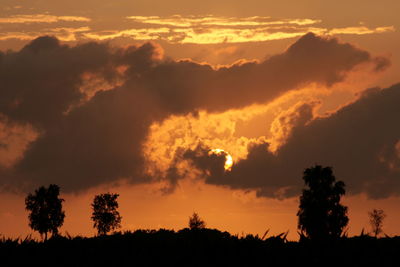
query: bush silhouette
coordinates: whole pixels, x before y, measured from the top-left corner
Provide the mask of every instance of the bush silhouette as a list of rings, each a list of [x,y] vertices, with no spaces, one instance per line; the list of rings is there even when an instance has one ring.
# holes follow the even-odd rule
[[[189,228],[193,230],[194,229],[201,229],[205,228],[206,224],[198,215],[195,211],[191,217],[189,217]]]
[[[309,188],[303,190],[300,200],[298,215],[298,228],[301,232],[301,235],[313,240],[323,240],[339,238],[348,223],[347,211],[347,207],[340,204],[340,197],[345,194],[345,184],[341,181],[336,182],[331,167],[322,167],[317,165],[313,167],[305,169],[303,177],[305,183]]]
[[[47,189],[43,186],[36,190],[34,194],[30,194],[26,197],[25,201],[26,209],[30,212],[28,216],[29,220],[29,226],[34,230],[39,232],[43,238],[43,234],[46,241],[48,232],[51,232],[53,237],[58,234],[58,228],[62,226],[65,218],[65,213],[62,209],[62,202],[65,200],[59,198],[59,186],[51,183]]]
[[[117,210],[118,206],[117,198],[120,195],[116,194],[106,193],[104,194],[96,195],[93,201],[92,206],[93,211],[91,219],[94,221],[93,227],[97,229],[99,235],[105,235],[112,230],[114,230],[121,227],[121,220],[122,218]]]
[[[372,227],[372,231],[376,237],[381,233],[383,232],[382,227],[383,229],[383,221],[386,216],[386,215],[383,210],[379,209],[374,209],[370,212],[368,212],[369,217],[371,226]]]

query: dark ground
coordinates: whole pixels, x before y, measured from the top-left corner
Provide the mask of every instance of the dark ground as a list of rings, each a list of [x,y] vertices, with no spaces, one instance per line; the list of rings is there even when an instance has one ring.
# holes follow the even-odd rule
[[[300,242],[288,242],[283,235],[269,237],[263,240],[257,236],[250,235],[239,238],[228,233],[210,229],[204,229],[194,230],[184,229],[177,232],[169,230],[139,230],[134,232],[116,233],[112,235],[99,237],[61,237],[53,238],[45,242],[39,242],[28,238],[24,240],[15,240],[3,238],[0,242],[0,266],[177,266],[320,266],[400,266],[400,237],[375,238],[365,235],[317,244],[307,240]]]

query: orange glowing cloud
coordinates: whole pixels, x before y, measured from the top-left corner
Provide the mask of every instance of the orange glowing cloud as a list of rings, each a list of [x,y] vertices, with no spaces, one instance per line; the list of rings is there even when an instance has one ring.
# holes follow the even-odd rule
[[[57,37],[60,40],[66,42],[72,42],[76,41],[81,37],[79,37],[82,33],[90,31],[90,27],[80,27],[76,28],[68,27],[58,27],[56,28],[45,29],[41,31],[19,32],[12,32],[0,33],[0,40],[8,40],[12,39],[27,40],[31,40],[40,36],[45,35],[49,35]]]
[[[209,149],[208,155],[215,154],[225,157],[224,170],[231,170],[235,162],[246,160],[251,146],[261,144],[265,142],[269,143],[268,151],[275,153],[287,140],[290,136],[293,128],[304,125],[317,117],[318,109],[321,105],[320,99],[329,97],[334,91],[346,85],[342,83],[333,90],[312,85],[299,90],[289,92],[271,102],[260,105],[253,105],[240,109],[233,109],[219,113],[210,113],[204,110],[193,114],[178,116],[171,116],[161,122],[153,123],[150,127],[148,136],[143,146],[143,150],[149,175],[166,175],[171,165],[176,164],[177,172],[189,178],[200,174],[193,169],[195,167],[186,163],[176,162],[176,155],[187,150],[194,150],[200,146]],[[244,124],[260,116],[263,118],[263,123],[253,138],[246,136],[240,128]],[[193,174],[185,174],[185,169],[191,169]]]
[[[232,110],[225,112],[212,114],[202,111],[195,115],[190,114],[185,116],[172,116],[160,123],[155,123],[151,125],[148,137],[144,145],[144,153],[147,163],[149,173],[153,174],[161,172],[165,173],[174,161],[174,158],[180,149],[194,149],[200,144],[204,145],[213,149],[216,154],[220,154],[224,150],[228,156],[227,161],[234,161],[246,158],[248,145],[252,143],[257,143],[265,139],[265,135],[257,138],[250,138],[235,135],[237,121],[247,120],[269,109],[269,106],[255,105],[241,110]],[[226,163],[226,169],[230,168],[231,163]],[[265,131],[267,135],[268,130],[267,125]],[[186,164],[180,167],[187,168]]]
[[[139,41],[160,40],[174,44],[212,44],[235,43],[262,42],[299,37],[309,32],[328,35],[345,34],[351,34],[360,35],[386,33],[395,31],[394,26],[382,26],[374,28],[370,28],[364,25],[339,28],[330,28],[324,27],[321,20],[306,18],[288,18],[278,19],[262,16],[243,17],[199,16],[184,16],[180,15],[168,16],[135,16],[121,17],[122,28],[114,29],[106,25],[98,26],[97,21],[93,21],[89,18],[76,16],[58,16],[47,14],[37,14],[33,15],[16,15],[8,17],[0,18],[0,24],[6,25],[18,24],[17,31],[13,28],[5,28],[0,35],[0,40],[7,40],[11,39],[28,40],[35,38],[41,35],[53,35],[63,41],[70,42],[93,40],[133,39]],[[31,23],[57,23],[58,27],[51,29],[45,27],[32,29]],[[85,24],[75,28],[63,24],[72,22]],[[95,30],[93,30],[87,26],[88,21]]]
[[[193,150],[200,144],[211,149],[221,149],[230,155],[235,163],[247,158],[249,151],[249,146],[265,142],[269,142],[268,151],[276,153],[279,148],[284,145],[291,136],[293,128],[303,126],[315,119],[329,116],[340,108],[346,103],[357,101],[360,92],[376,79],[377,75],[367,75],[371,66],[365,65],[350,74],[346,80],[329,88],[315,84],[311,84],[298,90],[288,92],[268,103],[256,105],[251,105],[241,109],[231,109],[227,111],[218,113],[211,113],[204,110],[179,116],[175,115],[167,118],[161,122],[155,122],[150,126],[149,133],[143,147],[149,173],[153,175],[157,173],[166,173],[170,165],[174,163],[174,157],[180,149]],[[187,164],[178,164],[178,168],[189,168]]]
[[[165,25],[179,27],[189,27],[212,26],[256,26],[277,25],[281,25],[285,24],[290,25],[308,25],[315,24],[321,22],[320,20],[308,19],[286,19],[276,20],[269,17],[262,16],[242,17],[243,18],[235,17],[230,17],[202,16],[187,16],[175,15],[170,17],[150,16],[128,16],[127,18],[140,23],[147,24]]]
[[[258,28],[256,29],[205,29],[202,31],[197,31],[194,29],[176,29],[175,32],[183,34],[185,36],[178,42],[182,43],[203,44],[233,43],[259,42],[284,39],[297,37],[305,34],[311,30],[307,29],[297,32],[284,32],[280,31],[276,32],[269,32],[267,28]],[[177,37],[173,36],[168,39],[173,42]],[[314,28],[314,33],[319,33],[319,29],[317,32]]]
[[[2,116],[0,116],[0,168],[9,168],[16,164],[23,156],[29,144],[33,142],[39,135],[39,134],[31,125],[27,125],[12,123]]]
[[[393,32],[395,31],[395,27],[393,26],[370,28],[364,26],[360,26],[358,27],[350,27],[340,28],[336,28],[329,30],[329,34],[333,35],[342,34],[350,34],[361,35],[378,33]]]
[[[100,40],[105,40],[118,38],[123,37],[128,38],[132,38],[143,41],[149,40],[153,40],[162,39],[162,36],[166,35],[170,32],[169,28],[164,27],[162,28],[154,28],[128,29],[120,31],[114,31],[94,32],[90,32],[83,34],[87,39]]]
[[[46,23],[67,22],[87,22],[91,21],[91,19],[86,17],[76,16],[58,16],[46,14],[34,14],[30,15],[15,15],[7,17],[0,17],[0,24],[20,24],[41,23]]]

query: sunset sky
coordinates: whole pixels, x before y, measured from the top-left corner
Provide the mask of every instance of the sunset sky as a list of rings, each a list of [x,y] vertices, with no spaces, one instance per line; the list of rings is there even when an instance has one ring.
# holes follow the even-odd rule
[[[248,233],[263,235],[268,228],[273,235],[289,231],[289,239],[297,240],[297,218],[298,200],[303,186],[302,171],[314,165],[332,166],[336,178],[346,183],[346,194],[342,202],[349,207],[348,235],[359,234],[364,227],[369,232],[368,211],[376,208],[385,210],[384,232],[389,235],[400,235],[400,21],[398,0],[364,1],[280,0],[218,0],[191,1],[187,0],[85,0],[56,1],[50,0],[0,0],[0,235],[14,237],[31,234],[23,201],[27,193],[42,185],[57,184],[61,189],[66,217],[61,233],[91,236],[95,234],[90,218],[93,195],[106,192],[118,193],[123,230],[168,228],[177,230],[186,227],[189,215],[196,211],[208,226],[240,235]]]

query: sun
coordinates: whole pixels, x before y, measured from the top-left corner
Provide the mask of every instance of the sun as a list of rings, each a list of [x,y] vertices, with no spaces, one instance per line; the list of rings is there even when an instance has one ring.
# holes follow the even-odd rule
[[[229,153],[222,149],[216,148],[218,149],[213,149],[209,152],[218,155],[225,155],[225,162],[224,167],[225,171],[231,171],[233,164],[233,159],[231,155]]]

